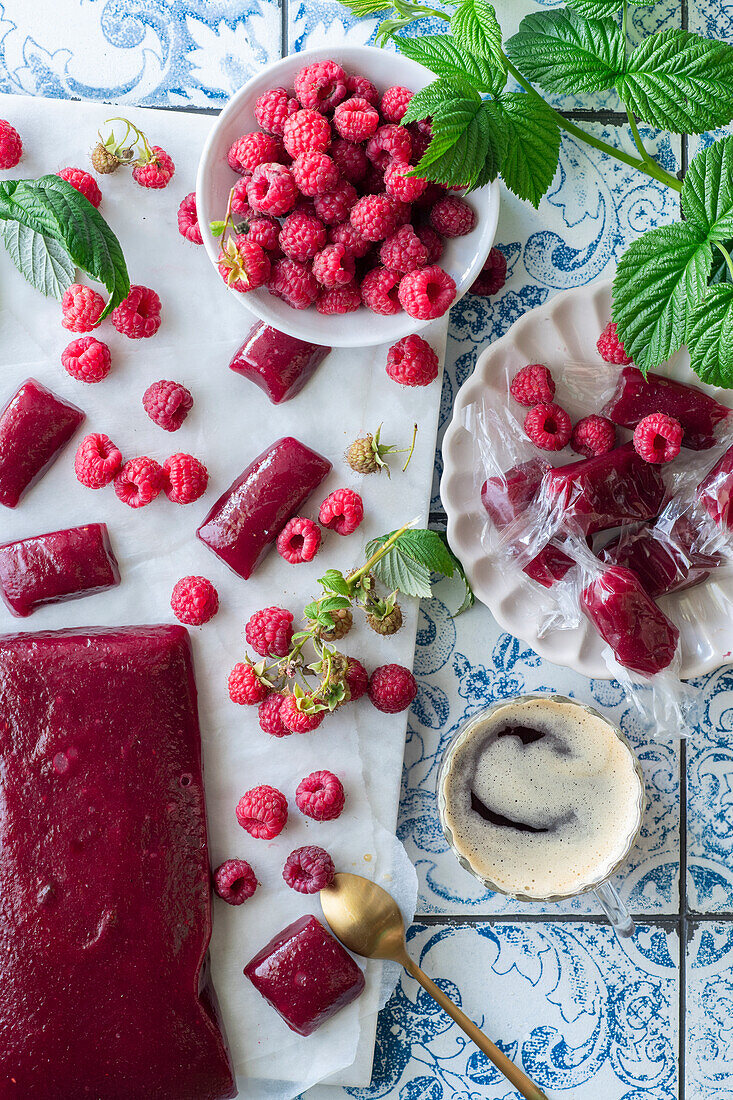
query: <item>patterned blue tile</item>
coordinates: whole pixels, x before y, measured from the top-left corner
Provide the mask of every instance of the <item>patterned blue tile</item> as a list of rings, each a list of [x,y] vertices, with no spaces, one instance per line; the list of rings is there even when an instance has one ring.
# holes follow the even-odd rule
[[[692,928],[687,948],[686,1076],[685,1091],[686,1100],[729,1100],[733,1093],[733,924],[706,922]]]

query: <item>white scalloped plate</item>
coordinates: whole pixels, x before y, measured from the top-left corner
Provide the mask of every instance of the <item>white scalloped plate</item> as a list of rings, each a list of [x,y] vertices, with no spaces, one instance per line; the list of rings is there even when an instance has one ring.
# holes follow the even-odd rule
[[[441,495],[448,519],[447,535],[452,548],[463,564],[478,599],[488,607],[501,627],[529,644],[540,656],[590,677],[608,679],[610,675],[602,654],[604,643],[586,619],[574,630],[552,631],[539,639],[538,631],[543,612],[541,587],[524,582],[518,570],[503,570],[485,554],[481,536],[487,519],[473,478],[473,441],[463,422],[464,409],[480,399],[485,389],[504,391],[506,367],[515,370],[530,362],[543,362],[552,370],[567,361],[587,362],[597,358],[596,339],[610,319],[611,281],[604,281],[561,293],[519,319],[506,335],[480,353],[473,373],[457,394],[453,416],[443,442],[444,472],[441,483]],[[682,678],[700,676],[730,661],[733,650],[733,624],[729,611],[733,590],[733,577],[727,568],[697,588],[665,597],[659,603],[681,629]],[[694,384],[731,405],[731,393],[703,385],[690,369],[688,352],[683,348],[660,370],[679,380]]]

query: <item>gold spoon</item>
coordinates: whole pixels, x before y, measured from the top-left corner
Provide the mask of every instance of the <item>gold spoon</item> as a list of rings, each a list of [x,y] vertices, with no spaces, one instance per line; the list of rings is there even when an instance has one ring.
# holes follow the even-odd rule
[[[414,962],[407,953],[404,924],[401,912],[395,901],[383,888],[364,877],[349,873],[337,873],[330,886],[320,891],[320,900],[325,918],[337,938],[353,953],[369,958],[390,960],[399,963],[413,977],[527,1100],[549,1100],[546,1096],[446,995]]]

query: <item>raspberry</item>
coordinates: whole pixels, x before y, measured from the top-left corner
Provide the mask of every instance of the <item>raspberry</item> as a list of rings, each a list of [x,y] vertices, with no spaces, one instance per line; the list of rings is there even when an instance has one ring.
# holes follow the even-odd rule
[[[302,517],[293,517],[288,522],[278,536],[276,544],[278,553],[287,561],[292,564],[312,561],[321,545],[321,535],[320,528],[313,520]]]
[[[362,697],[368,690],[369,677],[363,665],[356,658],[348,657],[348,665],[345,677],[345,680],[348,687],[351,701],[355,701]]]
[[[351,610],[347,608],[340,608],[328,613],[333,622],[332,628],[328,630],[321,628],[320,633],[321,638],[328,641],[338,641],[345,637],[349,632],[353,625],[353,614]]]
[[[69,374],[78,381],[90,383],[100,382],[109,374],[111,367],[111,356],[108,346],[92,336],[84,336],[71,342],[64,350],[61,355],[62,364]]]
[[[474,229],[477,220],[476,211],[463,199],[454,195],[448,195],[441,199],[431,208],[429,216],[430,225],[444,237],[451,239],[466,235]]]
[[[306,152],[299,155],[290,167],[296,184],[302,195],[311,196],[321,195],[335,187],[339,179],[339,172],[331,157],[322,152]]]
[[[246,293],[263,285],[269,279],[271,272],[271,262],[268,255],[260,245],[251,240],[244,234],[240,234],[233,238],[229,237],[219,254],[217,266],[222,277],[229,287],[240,293]]]
[[[400,282],[398,296],[403,309],[413,318],[421,320],[435,319],[443,315],[454,301],[456,294],[456,284],[450,275],[437,265],[430,265],[404,276]]]
[[[296,849],[288,856],[283,869],[283,878],[289,887],[303,894],[313,894],[329,886],[335,876],[335,866],[329,854],[321,847],[310,845]]]
[[[343,178],[352,183],[359,182],[366,175],[369,163],[364,150],[361,146],[337,137],[332,143],[329,152],[334,163]]]
[[[392,124],[387,124],[379,127],[376,132],[369,140],[366,147],[367,158],[383,171],[392,160],[402,161],[406,163],[410,161],[412,150],[410,135],[406,128]]]
[[[74,467],[77,480],[88,488],[99,489],[111,483],[122,464],[122,454],[106,434],[94,433],[85,437],[78,447],[75,458]]]
[[[181,427],[193,405],[193,397],[189,390],[179,382],[160,380],[150,385],[143,394],[142,403],[145,411],[151,420],[166,431],[171,432],[177,431]]]
[[[603,454],[612,451],[616,444],[616,426],[608,419],[602,416],[593,414],[585,417],[578,421],[573,429],[570,442],[572,449],[588,458]]]
[[[482,296],[490,296],[495,294],[505,286],[507,270],[507,260],[503,253],[497,248],[492,247],[481,271],[469,289],[469,293]]]
[[[417,684],[413,675],[408,669],[397,664],[388,664],[374,669],[369,684],[369,697],[373,705],[379,710],[385,713],[397,713],[409,707],[417,693]]]
[[[317,280],[326,288],[331,288],[344,285],[352,282],[355,272],[355,262],[353,256],[344,244],[329,244],[314,257],[313,264],[313,273]]]
[[[165,492],[171,502],[182,505],[186,505],[194,502],[200,498],[206,490],[208,483],[208,473],[206,467],[196,458],[188,454],[177,453],[167,458],[163,465],[166,476]]]
[[[379,94],[374,84],[365,77],[359,74],[350,74],[346,76],[346,88],[349,95],[356,96],[365,99],[374,106],[378,105],[379,98]]]
[[[319,727],[325,716],[325,711],[308,711],[298,708],[295,695],[286,695],[280,709],[279,716],[284,726],[292,733],[303,733],[310,732]]]
[[[126,462],[114,480],[115,493],[122,502],[133,508],[143,507],[152,502],[159,494],[164,487],[165,481],[165,475],[163,469],[158,462],[146,456],[142,456]]]
[[[409,123],[407,129],[411,139],[412,152],[411,161],[416,164],[421,160],[430,145],[432,138],[432,128],[430,123],[425,120]],[[439,185],[432,184],[432,188]]]
[[[368,169],[361,183],[361,190],[363,194],[380,194],[384,192],[384,170],[368,161]]]
[[[58,177],[64,180],[87,199],[97,209],[102,201],[102,193],[93,177],[86,171],[78,168],[68,167],[57,172]]]
[[[91,162],[95,170],[98,174],[108,174],[117,170],[121,166],[121,161],[117,155],[107,148],[102,142],[98,142],[94,147],[90,155]]]
[[[343,536],[353,533],[359,526],[363,519],[363,504],[361,496],[353,490],[345,488],[334,491],[325,498],[319,509],[319,521],[321,525]]]
[[[175,166],[171,156],[160,147],[153,145],[152,150],[152,159],[146,164],[137,166],[133,169],[132,176],[135,182],[144,188],[160,189],[166,187],[175,173]]]
[[[188,576],[179,580],[174,586],[171,599],[171,607],[177,619],[183,624],[198,626],[205,624],[215,615],[219,608],[218,593],[214,586],[208,579],[198,576]]]
[[[428,258],[427,249],[416,234],[410,223],[402,226],[382,243],[379,253],[380,260],[387,268],[404,273],[408,273],[426,265]]]
[[[340,136],[349,141],[357,143],[365,141],[374,135],[379,125],[379,113],[367,100],[359,97],[352,97],[339,105],[334,112],[334,126]]]
[[[361,305],[361,296],[355,284],[349,283],[344,286],[321,290],[316,302],[316,310],[323,315],[341,315],[356,311]]]
[[[268,133],[282,137],[285,120],[299,110],[299,104],[297,100],[289,95],[288,91],[282,87],[277,87],[268,90],[257,98],[254,108],[254,116],[259,126]]]
[[[258,711],[259,724],[262,730],[272,736],[282,737],[291,735],[292,731],[285,727],[280,717],[280,708],[285,698],[283,694],[273,692],[259,704]]]
[[[237,180],[231,192],[230,206],[233,219],[236,223],[243,222],[247,222],[255,216],[255,212],[249,204],[247,197],[247,188],[251,175]]]
[[[327,225],[339,224],[347,219],[358,198],[355,188],[347,180],[340,180],[335,187],[323,195],[314,197],[314,205],[317,216]]]
[[[140,285],[132,285],[126,299],[112,311],[110,318],[116,330],[132,339],[148,338],[154,336],[161,324],[161,302],[157,293],[151,289]]]
[[[416,205],[422,209],[430,209],[443,197],[447,194],[447,189],[441,185],[431,181],[429,181],[425,190],[416,202]]]
[[[80,284],[73,284],[64,291],[62,298],[62,325],[68,330],[81,333],[91,331],[98,323],[105,306],[103,297],[91,288]]]
[[[304,261],[311,258],[324,247],[326,240],[326,229],[322,222],[315,216],[304,213],[292,213],[285,220],[279,235],[279,244],[284,253],[293,260]]]
[[[351,469],[358,473],[366,475],[376,472],[387,465],[382,460],[383,450],[370,432],[364,437],[357,438],[349,447],[345,454],[346,460]]]
[[[313,304],[318,295],[319,285],[308,266],[302,263],[287,258],[278,261],[273,265],[272,272],[268,285],[269,292],[287,302],[293,309],[304,309]]]
[[[294,160],[303,152],[316,151],[324,152],[328,147],[331,140],[331,129],[327,120],[317,111],[304,109],[289,117],[285,122],[283,130],[283,141],[285,149]]]
[[[270,840],[278,836],[286,824],[288,813],[287,798],[277,789],[268,785],[261,785],[250,790],[241,797],[235,810],[238,824],[254,838]]]
[[[249,203],[254,210],[278,217],[286,214],[292,210],[298,198],[298,190],[291,170],[284,165],[271,162],[261,164],[256,167],[247,186],[247,195]]]
[[[405,207],[403,203],[389,195],[383,194],[365,195],[357,201],[350,213],[351,224],[364,239],[370,241],[380,241],[390,236],[403,223],[402,218]]]
[[[177,218],[179,233],[188,241],[199,245],[203,243],[201,229],[199,225],[196,204],[196,193],[191,191],[181,202],[178,209]]]
[[[402,627],[403,621],[402,613],[399,605],[395,605],[391,612],[381,617],[371,614],[366,615],[367,622],[371,629],[383,636],[389,636],[397,632]]]
[[[557,451],[565,447],[569,442],[571,435],[571,424],[570,417],[559,405],[552,403],[542,403],[537,405],[528,412],[524,421],[524,429],[527,435],[536,446],[544,450]]]
[[[293,632],[293,616],[291,612],[279,607],[272,606],[263,610],[255,612],[248,621],[245,628],[245,637],[248,644],[261,656],[285,657],[289,651]]]
[[[381,114],[387,123],[400,123],[413,96],[412,91],[400,86],[394,86],[387,89],[383,95],[381,102]]]
[[[349,222],[343,222],[335,226],[330,227],[328,234],[329,241],[334,244],[341,244],[345,245],[355,258],[363,258],[369,251],[371,247],[371,243],[363,239],[357,232]]]
[[[228,163],[233,170],[241,174],[252,173],[258,165],[271,162],[277,162],[282,160],[283,148],[282,142],[273,135],[255,131],[242,136],[233,143],[228,152]]]
[[[424,386],[430,384],[437,376],[439,369],[439,359],[432,347],[420,336],[414,334],[404,337],[389,348],[387,355],[386,371],[389,377],[400,384],[408,386]]]
[[[247,239],[269,252],[280,252],[279,235],[281,227],[279,221],[270,215],[254,215],[249,221],[246,228],[246,235]]]
[[[635,450],[647,462],[658,464],[670,462],[679,454],[682,442],[683,430],[679,421],[672,417],[662,413],[653,413],[643,418],[636,427],[633,434],[633,442]]]
[[[384,173],[384,181],[386,192],[406,203],[411,203],[417,200],[422,194],[427,186],[427,180],[421,178],[408,175],[412,170],[409,164],[399,161],[392,161],[387,166]]]
[[[418,226],[415,231],[417,236],[427,250],[427,265],[434,265],[441,259],[444,249],[444,245],[442,237],[434,230],[429,226]]]
[[[326,60],[305,65],[294,77],[294,88],[296,96],[304,108],[310,108],[325,113],[334,109],[345,97],[347,93],[345,71],[333,60]]]
[[[239,859],[229,859],[220,865],[214,873],[214,887],[218,896],[230,905],[238,906],[253,896],[258,886],[258,882],[253,870],[247,861]]]
[[[297,808],[305,815],[319,821],[332,820],[338,818],[343,810],[345,802],[345,794],[343,785],[338,777],[329,771],[322,770],[311,773],[300,782],[296,790],[295,799]]]
[[[597,349],[602,358],[607,362],[619,365],[628,365],[632,363],[632,358],[626,354],[624,347],[617,334],[617,325],[611,321],[602,332],[597,342]]]
[[[549,369],[542,364],[534,363],[521,368],[514,377],[510,385],[510,393],[513,399],[522,406],[531,408],[538,404],[548,404],[552,402],[555,394],[555,384]]]
[[[22,141],[16,129],[6,120],[0,119],[0,169],[9,169],[15,167],[21,159],[23,150]]]
[[[361,284],[361,297],[365,306],[374,312],[383,315],[390,315],[399,312],[401,307],[398,298],[398,294],[401,278],[401,274],[382,267],[376,267],[367,273]]]
[[[228,676],[228,690],[231,701],[241,705],[256,705],[263,701],[268,695],[270,690],[267,684],[263,683],[257,674],[253,666],[249,663],[239,662],[234,667]]]

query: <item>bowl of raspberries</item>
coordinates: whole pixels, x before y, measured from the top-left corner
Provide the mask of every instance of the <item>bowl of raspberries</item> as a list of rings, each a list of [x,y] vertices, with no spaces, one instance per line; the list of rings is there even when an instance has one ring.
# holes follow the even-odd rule
[[[412,60],[368,46],[310,49],[271,65],[234,95],[218,119],[201,155],[196,188],[198,213],[206,250],[225,287],[265,322],[300,339],[333,346],[367,346],[397,340],[443,315],[468,289],[480,271],[493,242],[498,216],[498,185],[494,183],[467,194],[410,175],[431,141],[430,120],[402,122],[412,95],[434,80],[434,75]]]

